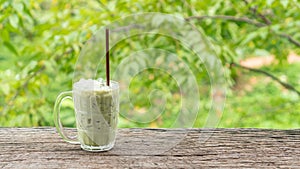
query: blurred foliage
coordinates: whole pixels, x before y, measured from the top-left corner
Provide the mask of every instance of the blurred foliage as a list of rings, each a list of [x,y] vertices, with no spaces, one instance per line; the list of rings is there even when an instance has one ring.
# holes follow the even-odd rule
[[[300,42],[300,17],[299,13],[300,5],[297,0],[268,1],[258,1],[250,0],[246,1],[196,0],[178,1],[168,0],[162,1],[124,0],[118,1],[96,0],[83,1],[49,0],[0,0],[0,126],[34,126],[53,125],[52,112],[53,104],[58,93],[72,88],[72,82],[74,67],[81,48],[88,39],[101,27],[127,15],[146,12],[157,12],[168,13],[187,18],[194,16],[209,16],[204,18],[190,18],[189,21],[205,34],[213,46],[224,65],[229,86],[233,86],[236,82],[230,77],[236,77],[238,71],[230,69],[228,65],[232,61],[237,62],[249,56],[275,55],[281,65],[270,68],[270,72],[284,71],[295,86],[299,85],[299,77],[294,73],[299,71],[299,65],[290,68],[286,63],[288,52],[293,51],[300,55],[300,47],[291,42],[291,38]],[[300,127],[299,118],[294,118],[300,112],[299,97],[288,91],[282,92],[281,88],[272,82],[266,84],[259,83],[253,87],[253,91],[240,96],[234,96],[238,92],[230,89],[224,114],[219,127],[272,127],[279,128]],[[130,90],[134,93],[138,93],[138,89],[144,86],[158,86],[162,90],[172,90],[175,85],[169,84],[170,77],[161,78],[161,72],[153,72],[153,70],[147,70],[140,76],[133,79]],[[179,109],[176,105],[176,98],[170,98],[164,116],[148,124],[137,124],[129,121],[124,118],[120,118],[120,127],[135,127],[139,126],[162,127],[169,126]],[[163,39],[159,36],[146,39],[142,45],[150,44],[162,48],[168,48],[182,54],[183,61],[185,56],[190,54],[174,41]],[[208,111],[210,107],[210,93],[209,78],[204,70],[202,74],[198,74],[197,78],[201,91],[208,93],[201,103],[201,111]],[[74,121],[72,107],[72,101],[64,103],[62,120],[68,126],[74,126]],[[131,53],[133,38],[130,42],[121,42],[122,50],[113,51],[115,55],[127,55]],[[202,127],[207,114],[200,112],[194,127]],[[148,107],[148,103],[141,98],[136,100],[137,108]],[[190,68],[193,69],[201,69],[201,65]],[[228,20],[223,16],[230,16],[235,17]],[[244,18],[249,20],[243,21],[235,18]],[[281,106],[276,110],[271,107]],[[193,64],[192,60],[185,61]],[[210,16],[219,16],[214,18]]]
[[[273,128],[287,129],[292,128],[299,128],[300,122],[300,118],[299,114],[300,110],[299,97],[295,92],[291,92],[283,88],[279,84],[275,83],[269,78],[267,78],[263,75],[259,75],[252,73],[250,73],[239,77],[240,85],[235,86],[232,92],[229,93],[222,119],[218,127],[244,127]],[[275,72],[275,75],[284,81],[286,81],[294,85],[299,85],[300,81],[300,74],[294,72],[299,72],[300,65],[299,63],[291,64],[287,67],[279,65],[271,66],[267,67],[263,67],[263,70]]]

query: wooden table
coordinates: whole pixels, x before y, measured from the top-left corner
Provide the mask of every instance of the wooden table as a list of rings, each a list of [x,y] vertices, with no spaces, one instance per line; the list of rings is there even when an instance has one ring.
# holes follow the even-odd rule
[[[204,167],[231,168],[235,167],[239,168],[248,167],[254,168],[269,167],[276,168],[280,167],[289,168],[300,168],[300,130],[274,130],[252,129],[119,129],[115,146],[111,151],[99,153],[92,153],[81,150],[79,145],[72,145],[64,142],[55,131],[54,128],[46,127],[48,128],[0,128],[0,168],[197,168]],[[73,134],[75,130],[70,129]]]

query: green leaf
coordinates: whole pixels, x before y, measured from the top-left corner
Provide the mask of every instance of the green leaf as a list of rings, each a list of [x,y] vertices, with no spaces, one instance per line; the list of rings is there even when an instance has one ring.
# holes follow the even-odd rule
[[[12,27],[17,28],[18,28],[19,19],[17,15],[15,13],[13,16],[12,14],[9,18],[9,23],[10,23]]]
[[[268,6],[273,5],[271,4],[275,1],[273,0],[267,0],[267,5],[270,5]]]
[[[251,33],[247,35],[241,43],[241,45],[245,45],[257,37],[258,33],[256,32],[251,32]]]
[[[268,33],[269,33],[267,29],[262,29],[258,32],[260,37],[264,40],[268,37]]]
[[[30,9],[29,10],[27,6],[30,6],[25,4],[27,3],[23,1],[24,10],[22,11],[32,18],[34,17],[32,15]]]
[[[2,90],[5,95],[8,95],[10,91],[10,87],[9,84],[5,83],[7,84],[2,84],[1,86]]]
[[[280,2],[285,9],[286,9],[289,3],[289,0],[280,0]]]
[[[19,54],[17,50],[13,44],[8,41],[5,41],[4,44],[11,52],[18,56],[19,56]]]
[[[24,8],[23,3],[19,3],[17,2],[12,4],[14,9],[20,13],[22,13]]]
[[[231,36],[234,42],[235,41],[239,38],[237,36],[238,28],[239,28],[237,24],[233,22],[229,22],[228,25],[228,31],[229,31]]]
[[[1,35],[1,39],[4,41],[10,41],[10,37],[9,32],[5,29],[3,29],[0,34]]]

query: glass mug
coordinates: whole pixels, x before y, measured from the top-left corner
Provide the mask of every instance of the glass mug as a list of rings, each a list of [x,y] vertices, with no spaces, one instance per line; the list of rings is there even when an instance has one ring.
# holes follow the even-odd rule
[[[119,109],[119,84],[114,81],[110,81],[110,86],[105,86],[105,81],[101,80],[86,80],[82,79],[74,84],[72,91],[63,92],[59,94],[56,100],[54,108],[54,119],[55,125],[57,130],[60,135],[66,142],[74,144],[81,144],[81,149],[89,151],[106,151],[112,149],[114,145],[116,136],[118,119]],[[67,136],[64,132],[63,127],[60,120],[60,109],[61,103],[66,99],[73,99],[75,111],[77,131],[77,139],[72,138]]]

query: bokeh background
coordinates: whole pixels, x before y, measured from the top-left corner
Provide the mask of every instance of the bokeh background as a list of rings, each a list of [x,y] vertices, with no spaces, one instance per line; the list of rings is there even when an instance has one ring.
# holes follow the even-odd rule
[[[287,129],[300,127],[300,96],[296,91],[300,89],[300,4],[298,0],[266,1],[244,0],[239,1],[231,0],[224,1],[220,0],[156,0],[152,1],[134,0],[107,1],[103,0],[0,0],[0,126],[53,126],[52,110],[57,94],[72,89],[72,81],[76,61],[83,46],[99,28],[125,16],[147,12],[158,12],[172,14],[184,18],[202,32],[213,47],[224,68],[227,88],[226,104],[218,126],[234,128],[241,127],[270,128]],[[159,35],[134,37],[119,43],[115,50],[110,51],[112,56],[129,56],[132,50],[150,46],[177,53],[192,69],[204,69],[195,75],[200,89],[203,93],[198,116],[193,127],[203,127],[208,112],[211,106],[210,80],[204,65],[197,61],[191,52],[185,49],[173,39]],[[150,105],[146,95],[139,94],[152,88],[158,88],[162,91],[168,91],[177,90],[176,82],[168,75],[154,69],[149,69],[140,73],[132,79],[129,89],[133,98],[135,112],[147,115]],[[148,123],[133,122],[122,116],[119,121],[119,127],[168,127],[176,118],[179,110],[180,94],[173,93],[172,97],[168,97],[163,115]],[[61,118],[65,126],[74,127],[75,123],[72,102],[67,100],[63,105]],[[157,18],[155,22],[163,24],[164,20]],[[291,85],[284,87],[278,81]],[[266,72],[271,73],[273,77],[267,76]]]

